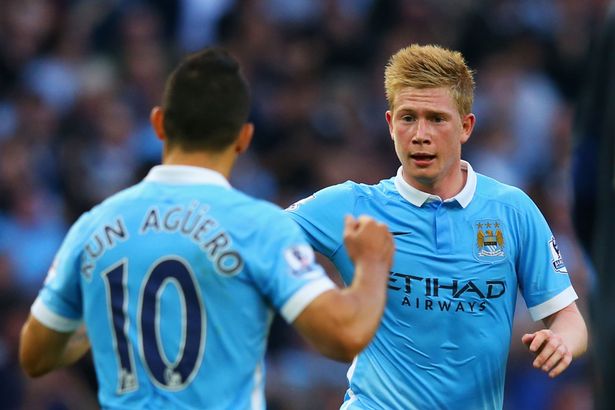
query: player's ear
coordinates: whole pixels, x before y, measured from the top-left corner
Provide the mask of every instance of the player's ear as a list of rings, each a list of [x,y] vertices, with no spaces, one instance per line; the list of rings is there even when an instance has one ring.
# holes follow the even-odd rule
[[[476,118],[474,114],[470,113],[462,117],[462,125],[463,131],[460,143],[463,144],[468,141],[473,130],[476,120]]]
[[[166,141],[166,135],[164,129],[164,114],[162,108],[159,106],[155,106],[152,110],[150,114],[150,121],[158,139],[162,141]]]
[[[245,123],[241,128],[237,139],[235,145],[235,151],[238,155],[244,152],[249,148],[253,135],[254,131],[254,125],[251,123]]]
[[[393,114],[391,110],[387,110],[385,113],[385,118],[388,125],[391,138],[394,139],[393,124],[392,120],[392,116]]]

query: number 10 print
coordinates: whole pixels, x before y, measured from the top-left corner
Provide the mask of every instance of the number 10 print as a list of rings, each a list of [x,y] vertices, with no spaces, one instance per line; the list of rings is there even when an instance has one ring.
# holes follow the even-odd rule
[[[139,293],[136,319],[139,354],[150,379],[158,386],[168,391],[177,391],[186,387],[192,380],[198,370],[203,354],[206,335],[206,315],[198,285],[189,265],[177,257],[167,257],[154,263],[148,274],[143,279]],[[101,275],[105,282],[110,321],[116,358],[119,367],[118,376],[118,393],[123,394],[138,389],[138,382],[134,359],[134,350],[129,341],[128,336],[131,323],[127,313],[129,300],[128,289],[126,285],[128,273],[128,259],[123,259]],[[167,285],[174,285],[178,292],[181,306],[181,339],[179,351],[174,362],[170,361],[164,351],[160,330],[160,298]]]

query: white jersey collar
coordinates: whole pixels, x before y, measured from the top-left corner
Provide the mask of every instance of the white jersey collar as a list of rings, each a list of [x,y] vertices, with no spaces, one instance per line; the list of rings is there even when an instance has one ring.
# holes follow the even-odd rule
[[[400,166],[394,179],[394,183],[397,190],[401,196],[417,207],[421,207],[424,203],[433,201],[448,202],[457,201],[465,209],[471,201],[476,190],[477,180],[476,174],[471,166],[468,162],[461,160],[461,169],[467,172],[466,184],[458,194],[451,198],[443,201],[439,196],[430,194],[419,190],[413,187],[406,182],[403,177],[402,172],[403,167]]]
[[[180,165],[156,165],[150,171],[143,181],[150,182],[156,182],[170,184],[205,184],[218,185],[226,187],[231,186],[225,177],[220,173],[211,169],[194,166]]]

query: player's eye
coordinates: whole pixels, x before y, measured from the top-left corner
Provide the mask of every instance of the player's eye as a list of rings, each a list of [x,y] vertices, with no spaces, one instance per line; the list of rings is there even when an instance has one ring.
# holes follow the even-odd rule
[[[445,118],[442,116],[437,115],[432,118],[432,121],[436,123],[440,123],[445,121]]]
[[[415,117],[412,115],[407,114],[403,116],[402,115],[402,120],[406,122],[411,122],[415,120]]]

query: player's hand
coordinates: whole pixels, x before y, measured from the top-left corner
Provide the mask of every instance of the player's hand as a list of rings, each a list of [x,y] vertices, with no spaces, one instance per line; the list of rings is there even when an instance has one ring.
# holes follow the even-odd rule
[[[388,270],[392,263],[394,250],[395,248],[393,238],[386,225],[378,222],[372,218],[364,215],[356,219],[351,216],[345,216],[344,242],[348,253],[351,259],[355,264],[359,262],[371,264],[385,264]]]
[[[549,329],[543,329],[539,331],[531,334],[526,334],[522,336],[522,342],[528,347],[529,351],[535,354],[536,356],[533,362],[533,366],[540,369],[548,374],[552,378],[556,377],[564,371],[570,364],[572,360],[572,354],[560,336]]]

